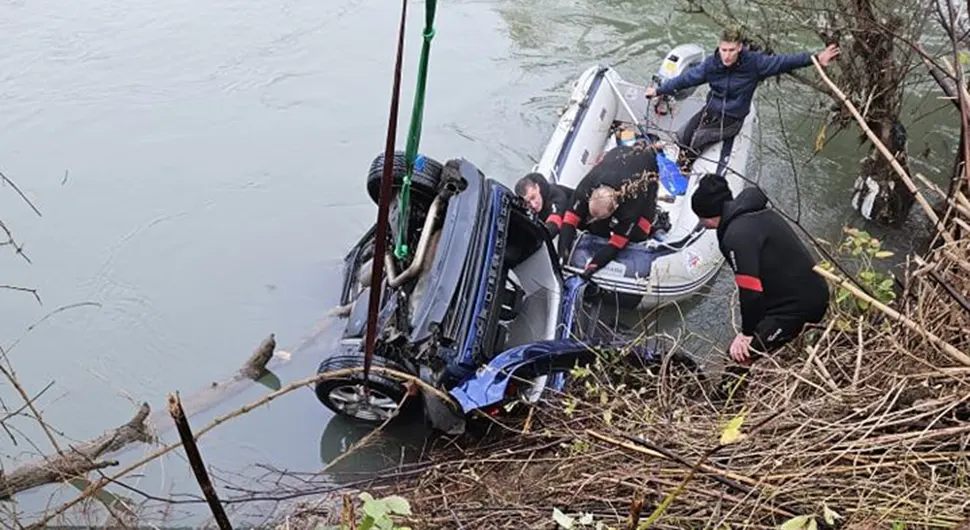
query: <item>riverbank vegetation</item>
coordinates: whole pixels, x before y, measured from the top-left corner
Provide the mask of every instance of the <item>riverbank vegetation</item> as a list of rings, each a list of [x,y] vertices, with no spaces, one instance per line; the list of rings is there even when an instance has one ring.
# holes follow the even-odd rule
[[[912,260],[894,300],[885,286],[894,279],[867,265],[857,272],[877,295],[876,299],[830,272],[834,294],[830,319],[774,358],[755,366],[746,389],[724,401],[713,399],[704,380],[672,366],[651,374],[620,352],[601,356],[593,366],[575,368],[568,391],[503,423],[488,420],[488,434],[476,441],[441,439],[426,460],[391,470],[360,488],[375,498],[407,499],[409,515],[398,522],[414,528],[803,528],[954,528],[970,519],[970,353],[970,310],[965,299],[970,290],[970,239],[963,237]],[[888,254],[870,235],[850,229],[838,255],[867,261]],[[334,523],[346,509],[340,499],[298,508],[290,521],[303,524]]]

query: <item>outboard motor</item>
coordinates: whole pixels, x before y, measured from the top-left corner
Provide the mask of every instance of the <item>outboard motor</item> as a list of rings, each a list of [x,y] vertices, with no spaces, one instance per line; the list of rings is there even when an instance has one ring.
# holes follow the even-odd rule
[[[657,74],[653,78],[658,85],[664,81],[676,77],[689,68],[699,64],[705,59],[705,53],[703,48],[696,44],[681,44],[670,50],[662,62]],[[696,87],[691,87],[679,91],[672,96],[678,101],[688,98],[695,91]]]

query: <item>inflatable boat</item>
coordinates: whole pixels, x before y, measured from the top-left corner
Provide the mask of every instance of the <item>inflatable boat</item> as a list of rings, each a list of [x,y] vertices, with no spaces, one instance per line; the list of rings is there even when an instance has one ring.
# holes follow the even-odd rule
[[[626,142],[645,137],[666,143],[657,156],[660,173],[655,234],[645,242],[627,244],[617,257],[594,275],[593,280],[602,290],[615,294],[621,306],[649,309],[683,300],[698,292],[718,271],[723,259],[718,247],[715,231],[704,229],[690,207],[690,199],[701,175],[708,173],[723,175],[735,195],[743,189],[745,172],[757,123],[757,116],[753,105],[738,135],[710,146],[700,154],[689,176],[678,170],[675,134],[705,103],[707,86],[686,89],[670,97],[645,98],[646,87],[625,81],[612,67],[598,65],[589,68],[574,82],[572,94],[540,159],[533,169],[552,182],[575,188],[606,151]],[[669,50],[653,80],[658,84],[703,61],[706,53],[697,44],[684,44]],[[578,234],[564,268],[566,272],[579,273],[600,247],[609,243],[607,239],[587,232]]]

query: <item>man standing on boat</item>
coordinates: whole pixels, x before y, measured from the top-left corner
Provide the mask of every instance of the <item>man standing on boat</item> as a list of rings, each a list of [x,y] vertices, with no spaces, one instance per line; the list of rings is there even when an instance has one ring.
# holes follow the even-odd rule
[[[812,54],[808,52],[792,54],[770,55],[744,48],[740,29],[726,28],[721,34],[718,49],[701,63],[686,70],[676,77],[667,80],[658,87],[647,87],[646,97],[651,98],[657,95],[671,95],[680,90],[708,83],[710,89],[704,107],[691,118],[677,134],[677,141],[680,147],[680,160],[685,173],[689,173],[692,164],[707,146],[738,134],[748,113],[758,84],[761,80],[812,65]],[[831,44],[815,55],[821,65],[825,67],[840,54],[840,50],[836,44]]]
[[[716,230],[721,252],[732,268],[738,288],[742,321],[740,331],[730,345],[729,355],[738,365],[727,370],[736,375],[743,375],[752,361],[762,354],[772,353],[798,336],[807,323],[820,323],[827,310],[830,296],[827,283],[812,270],[816,261],[782,216],[767,206],[767,198],[759,188],[746,188],[734,199],[725,179],[715,174],[707,174],[701,178],[692,198],[692,209],[706,228]]]
[[[514,192],[525,201],[529,208],[543,220],[550,233],[550,238],[555,238],[562,226],[562,216],[568,206],[573,190],[560,184],[550,184],[541,173],[529,173],[520,179],[515,185]]]
[[[647,141],[638,141],[631,145],[620,145],[608,151],[601,161],[593,167],[578,185],[563,218],[558,244],[559,254],[564,263],[568,261],[577,229],[581,227],[596,235],[609,238],[609,243],[597,251],[585,268],[581,276],[588,280],[595,272],[613,260],[628,243],[644,241],[650,236],[656,208],[659,175],[655,148]]]

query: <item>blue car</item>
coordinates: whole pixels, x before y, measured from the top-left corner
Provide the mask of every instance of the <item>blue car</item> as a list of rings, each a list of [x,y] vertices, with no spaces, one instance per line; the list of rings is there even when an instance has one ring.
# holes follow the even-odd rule
[[[397,193],[392,201],[387,255],[376,258],[385,260],[385,273],[372,366],[391,368],[417,377],[452,398],[446,401],[428,390],[409,395],[404,382],[380,372],[369,373],[368,393],[363,392],[361,373],[322,380],[314,387],[318,399],[334,412],[360,422],[377,423],[420,408],[432,428],[449,433],[463,433],[467,419],[475,410],[494,415],[512,400],[535,403],[545,391],[562,389],[569,369],[594,360],[591,339],[575,326],[586,284],[579,277],[564,278],[555,250],[544,224],[508,187],[486,176],[468,160],[454,159],[443,165],[430,158],[420,156],[413,171],[407,237],[408,254],[399,261],[392,252],[397,225]],[[320,363],[318,373],[362,366],[376,223],[345,257],[341,304],[345,307],[346,323],[336,351]],[[377,202],[384,159],[382,154],[372,162],[366,186],[372,199]],[[394,190],[398,189],[405,167],[403,153],[394,154]]]

